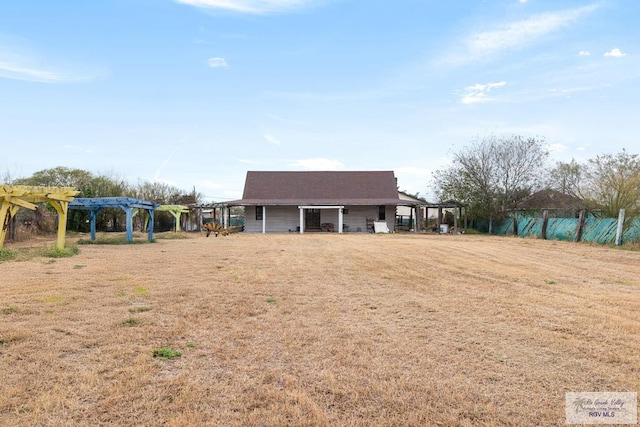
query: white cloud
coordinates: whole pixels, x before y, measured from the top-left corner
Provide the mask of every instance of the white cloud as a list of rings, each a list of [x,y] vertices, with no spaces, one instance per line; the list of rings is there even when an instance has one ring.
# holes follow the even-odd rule
[[[55,83],[68,81],[72,81],[73,79],[51,71],[26,67],[12,63],[0,62],[0,77],[11,79],[50,83]]]
[[[314,158],[312,159],[304,159],[298,160],[290,164],[290,166],[297,167],[309,170],[323,170],[328,171],[342,169],[344,166],[340,161],[323,158]]]
[[[214,57],[209,59],[208,60],[207,62],[210,68],[225,68],[229,67],[227,62],[224,58],[218,57]]]
[[[555,144],[548,144],[547,147],[548,151],[553,154],[554,153],[559,153],[564,152],[566,151],[568,147],[563,144],[557,143]]]
[[[590,56],[591,54],[590,52],[585,50],[581,50],[579,53],[579,56]]]
[[[612,50],[605,53],[604,56],[607,57],[623,57],[627,55],[627,54],[622,52],[619,48],[613,48]]]
[[[519,0],[519,3],[523,4],[527,3],[528,0]]]
[[[279,146],[281,145],[281,143],[278,139],[273,136],[269,134],[265,134],[264,137],[269,143]]]
[[[464,89],[463,97],[461,102],[464,104],[482,103],[496,100],[488,95],[493,89],[498,88],[504,87],[506,84],[505,80],[501,82],[490,83],[484,84],[477,84],[469,86]]]
[[[307,5],[313,2],[313,0],[174,0],[177,2],[201,8],[214,9],[223,9],[241,13],[259,14],[285,12],[294,10]]]
[[[583,7],[556,12],[535,15],[528,19],[504,24],[498,29],[476,33],[470,36],[466,42],[469,55],[462,61],[477,60],[507,50],[521,48],[534,42],[538,39],[561,29],[585,15],[594,11],[598,6],[591,5]]]

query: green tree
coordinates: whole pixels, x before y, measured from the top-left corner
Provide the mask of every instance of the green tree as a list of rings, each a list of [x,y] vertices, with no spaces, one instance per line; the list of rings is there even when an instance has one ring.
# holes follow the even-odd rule
[[[88,183],[92,180],[93,176],[90,172],[84,170],[58,166],[58,167],[42,170],[34,173],[31,177],[14,180],[14,184],[19,185],[46,186],[69,187],[73,187],[81,191],[87,187]]]
[[[92,178],[85,189],[83,197],[121,197],[133,195],[134,191],[125,180],[114,174],[109,175],[103,175]]]
[[[507,137],[491,135],[483,138],[479,137],[469,145],[454,153],[452,163],[448,168],[436,171],[433,176],[434,180],[433,188],[440,201],[452,199],[467,205],[469,218],[485,218],[490,220],[502,218],[506,212],[540,185],[544,164],[548,155],[542,138],[527,138],[517,135]]]
[[[640,157],[636,154],[630,154],[625,150],[619,153],[598,155],[594,159],[590,159],[586,169],[584,192],[586,200],[593,208],[600,209],[604,215],[614,217],[618,215],[620,209],[625,209],[628,215],[637,215],[640,211]]]

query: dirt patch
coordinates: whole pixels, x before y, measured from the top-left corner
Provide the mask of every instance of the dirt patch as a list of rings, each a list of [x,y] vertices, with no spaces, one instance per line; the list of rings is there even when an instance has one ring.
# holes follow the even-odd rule
[[[565,425],[564,393],[570,391],[638,391],[640,371],[640,253],[564,242],[479,236],[306,234],[258,235],[240,234],[216,238],[195,234],[191,238],[132,245],[81,245],[79,255],[69,258],[3,262],[0,292],[0,425],[328,425]],[[174,357],[153,357],[158,348],[181,353]]]

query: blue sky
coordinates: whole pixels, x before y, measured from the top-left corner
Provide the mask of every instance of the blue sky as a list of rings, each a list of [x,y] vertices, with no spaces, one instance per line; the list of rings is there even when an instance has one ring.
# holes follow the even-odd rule
[[[63,166],[121,177],[135,184],[138,180],[161,181],[189,191],[194,187],[210,201],[240,198],[247,170],[395,170],[401,189],[429,196],[432,171],[447,166],[451,152],[459,150],[479,135],[514,134],[543,137],[552,153],[551,161],[585,160],[601,153],[638,152],[640,76],[640,2],[633,0],[397,0],[103,0],[89,1],[1,0],[0,9],[0,176],[26,177],[39,170]]]

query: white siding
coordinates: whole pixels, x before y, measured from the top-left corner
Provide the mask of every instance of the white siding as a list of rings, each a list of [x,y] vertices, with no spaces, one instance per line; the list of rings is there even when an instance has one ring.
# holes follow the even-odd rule
[[[300,224],[300,216],[298,206],[266,206],[266,232],[284,232],[295,231]],[[378,221],[378,206],[351,206],[345,205],[345,209],[348,209],[348,214],[343,215],[343,224],[348,227],[348,232],[367,232],[367,217]],[[254,233],[262,233],[262,220],[255,220],[255,206],[247,206],[245,209],[245,232]],[[338,209],[320,209],[320,223],[333,223],[335,231],[337,232],[338,222]],[[395,206],[386,206],[385,211],[387,225],[389,229],[393,231],[395,227]]]
[[[290,230],[295,231],[297,226],[299,226],[299,211],[296,206],[266,206],[266,232],[287,232]],[[245,212],[245,232],[262,232],[263,228],[262,224],[262,220],[256,220],[255,210],[255,206],[247,206]]]

